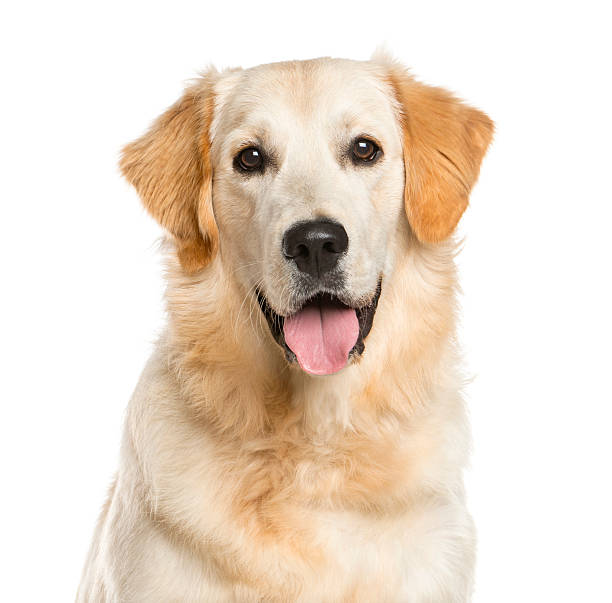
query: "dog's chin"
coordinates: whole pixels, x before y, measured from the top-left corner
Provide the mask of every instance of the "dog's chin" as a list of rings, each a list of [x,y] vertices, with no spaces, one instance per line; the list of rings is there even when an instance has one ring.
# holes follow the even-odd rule
[[[286,316],[280,314],[274,311],[263,292],[257,289],[257,298],[274,340],[284,351],[286,359],[290,364],[298,364],[303,371],[315,375],[327,375],[335,373],[362,356],[365,350],[365,341],[372,327],[381,291],[381,279],[366,304],[355,306],[344,302],[342,296],[336,296],[326,292],[318,292],[300,303],[296,311]]]

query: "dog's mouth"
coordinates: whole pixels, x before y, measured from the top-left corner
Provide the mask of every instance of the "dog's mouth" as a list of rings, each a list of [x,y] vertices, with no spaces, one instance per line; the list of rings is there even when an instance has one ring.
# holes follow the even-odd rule
[[[308,373],[316,375],[327,375],[335,373],[345,367],[350,360],[363,354],[365,347],[365,340],[371,329],[381,291],[381,280],[370,302],[359,307],[351,307],[329,293],[318,293],[306,301],[298,311],[286,317],[277,314],[271,307],[261,291],[257,290],[258,301],[275,341],[283,348],[288,362],[297,362],[302,369]]]

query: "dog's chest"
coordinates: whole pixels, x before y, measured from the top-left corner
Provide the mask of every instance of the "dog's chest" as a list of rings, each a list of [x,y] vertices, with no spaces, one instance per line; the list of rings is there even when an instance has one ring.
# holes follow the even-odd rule
[[[388,601],[419,602],[436,593],[432,601],[461,601],[467,587],[465,580],[472,562],[471,537],[471,520],[462,504],[457,501],[453,504],[430,501],[395,513],[376,516],[354,512],[319,512],[313,516],[316,534],[315,543],[320,545],[321,557],[313,557],[314,563],[306,571],[299,565],[293,567],[299,572],[296,577],[301,584],[300,601]]]
[[[409,570],[409,556],[410,541],[414,542],[414,535],[410,535],[410,518],[404,514],[394,517],[375,518],[371,516],[352,512],[324,512],[317,514],[316,521],[317,539],[321,544],[325,561],[320,569],[321,586],[330,589],[338,588],[344,596],[355,590],[362,598],[365,593],[398,592],[406,581]]]
[[[457,595],[464,591],[465,586],[462,582],[465,570],[470,565],[470,551],[464,538],[471,525],[461,505],[426,505],[410,511],[375,516],[349,511],[320,511],[310,515],[310,538],[302,539],[302,532],[294,535],[301,547],[308,543],[303,556],[288,554],[284,547],[270,546],[260,550],[262,563],[259,567],[259,577],[270,584],[276,583],[272,590],[284,594],[277,600],[306,602],[319,601],[366,601],[421,602],[430,594],[437,593],[441,584],[451,585]],[[445,590],[435,601],[455,601]],[[271,596],[270,591],[259,591],[260,596]],[[288,585],[295,585],[294,590],[282,591]]]

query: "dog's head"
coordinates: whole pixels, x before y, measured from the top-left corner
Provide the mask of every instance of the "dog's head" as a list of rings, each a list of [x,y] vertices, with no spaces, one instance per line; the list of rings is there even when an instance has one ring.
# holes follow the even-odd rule
[[[364,341],[372,327],[378,299],[395,262],[393,242],[397,236],[412,237],[415,245],[437,244],[451,235],[466,206],[494,127],[481,111],[468,107],[443,90],[418,83],[400,66],[385,58],[367,62],[321,59],[310,61],[273,64],[221,73],[208,72],[159,118],[147,134],[125,148],[121,165],[124,174],[139,192],[147,209],[172,234],[181,266],[188,273],[202,271],[216,257],[245,293],[256,297],[275,341],[284,348],[287,359],[311,374],[335,373],[364,351]]]

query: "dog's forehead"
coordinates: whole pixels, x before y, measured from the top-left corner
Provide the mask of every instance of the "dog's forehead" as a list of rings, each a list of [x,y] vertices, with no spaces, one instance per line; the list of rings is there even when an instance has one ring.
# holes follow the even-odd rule
[[[372,63],[337,59],[317,59],[310,61],[296,61],[263,65],[232,74],[228,81],[219,85],[217,91],[217,105],[220,109],[214,124],[215,131],[226,134],[238,130],[245,132],[251,129],[279,130],[288,127],[293,131],[301,126],[327,128],[343,127],[347,129],[365,127],[392,128],[395,109],[390,91],[384,77]]]

